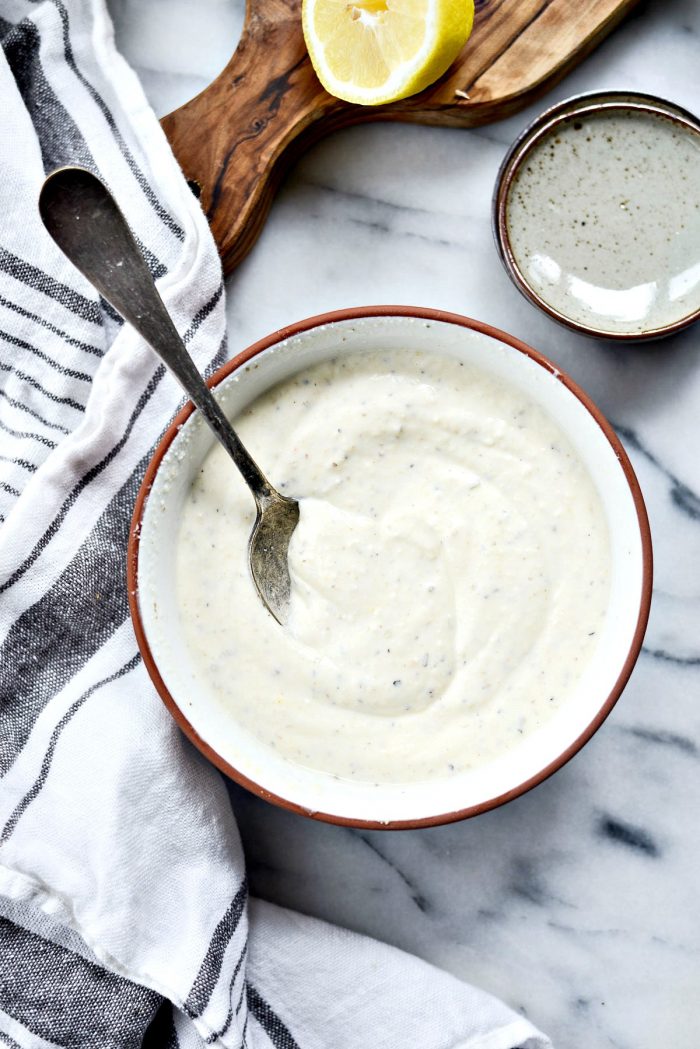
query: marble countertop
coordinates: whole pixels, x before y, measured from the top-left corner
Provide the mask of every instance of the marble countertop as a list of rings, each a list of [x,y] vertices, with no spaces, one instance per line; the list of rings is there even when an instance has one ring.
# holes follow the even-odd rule
[[[506,121],[472,131],[389,125],[348,129],[322,142],[301,160],[279,193],[260,240],[227,284],[231,353],[287,322],[325,310],[367,303],[410,303],[450,309],[490,322],[536,346],[576,378],[617,426],[632,459],[647,499],[655,545],[656,575],[653,609],[643,653],[622,699],[594,739],[552,779],[500,810],[457,825],[413,832],[366,833],[323,825],[277,810],[232,786],[232,795],[246,845],[254,893],[406,948],[501,997],[550,1034],[558,1048],[696,1049],[700,1041],[700,837],[700,466],[697,453],[700,406],[700,325],[662,343],[633,347],[594,342],[557,326],[521,298],[502,270],[490,236],[490,198],[499,162],[518,131],[546,105],[575,92],[605,88],[636,89],[664,96],[697,112],[700,108],[700,4],[695,0],[649,0],[542,102]],[[163,114],[205,86],[226,62],[243,23],[241,0],[110,0],[119,46],[138,72],[157,113]]]

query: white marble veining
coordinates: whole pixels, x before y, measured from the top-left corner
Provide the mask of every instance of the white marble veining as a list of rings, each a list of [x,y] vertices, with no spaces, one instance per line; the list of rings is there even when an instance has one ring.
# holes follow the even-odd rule
[[[258,894],[400,945],[503,997],[550,1034],[559,1048],[696,1049],[700,1041],[700,924],[697,887],[700,858],[700,469],[697,452],[700,411],[700,325],[661,343],[631,348],[595,342],[558,327],[521,298],[500,267],[490,232],[490,200],[497,167],[514,136],[544,105],[579,91],[621,87],[659,94],[700,111],[700,4],[695,0],[649,0],[542,102],[505,122],[473,131],[378,125],[344,131],[320,144],[300,162],[279,194],[258,245],[227,283],[231,352],[289,321],[332,308],[379,301],[444,307],[489,321],[540,348],[579,380],[617,426],[629,451],[647,497],[655,543],[657,589],[644,653],[624,695],[604,727],[573,761],[542,786],[504,808],[463,824],[419,832],[363,833],[322,825],[274,809],[232,786],[232,795],[247,847],[252,885]],[[110,0],[121,48],[140,74],[156,110],[161,114],[202,88],[225,62],[243,22],[240,0],[204,0],[196,5],[179,0]]]

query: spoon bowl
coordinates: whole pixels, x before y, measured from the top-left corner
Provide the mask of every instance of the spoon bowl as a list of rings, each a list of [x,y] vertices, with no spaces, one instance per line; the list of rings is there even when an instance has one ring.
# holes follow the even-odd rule
[[[288,617],[291,588],[288,565],[289,542],[299,519],[299,507],[296,501],[279,493],[271,484],[250,455],[202,378],[175,327],[159,294],[147,263],[118,205],[105,185],[89,170],[74,165],[57,169],[44,181],[39,200],[39,209],[43,223],[57,245],[73,264],[138,332],[172,372],[235,463],[255,499],[257,514],[248,547],[249,564],[256,590],[275,620],[284,625]]]
[[[283,625],[287,620],[290,603],[290,578],[288,564],[288,550],[291,537],[298,523],[300,514],[298,501],[275,493],[257,514],[249,542],[248,555],[252,577],[259,596],[278,621]]]

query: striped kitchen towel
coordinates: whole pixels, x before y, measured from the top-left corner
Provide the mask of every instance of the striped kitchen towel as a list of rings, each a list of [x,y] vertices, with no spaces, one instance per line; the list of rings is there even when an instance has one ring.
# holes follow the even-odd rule
[[[125,553],[131,508],[151,450],[182,399],[178,388],[150,351],[68,264],[43,229],[35,205],[44,173],[68,161],[91,167],[110,185],[142,245],[163,297],[200,368],[210,373],[227,354],[221,266],[205,220],[181,173],[135,76],[115,50],[111,25],[102,0],[0,0],[0,521],[0,777],[0,1046],[27,1049],[55,1047],[220,1046],[289,1049],[417,1049],[545,1047],[550,1043],[498,1001],[400,952],[248,897],[243,854],[223,781],[182,736],[155,693],[140,661],[129,619],[124,580]]]

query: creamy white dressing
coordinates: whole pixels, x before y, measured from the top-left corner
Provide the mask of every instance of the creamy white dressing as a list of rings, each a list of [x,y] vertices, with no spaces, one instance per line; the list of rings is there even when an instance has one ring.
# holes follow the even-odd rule
[[[183,631],[191,658],[223,713],[291,761],[338,776],[373,782],[407,782],[454,774],[495,759],[546,722],[570,697],[595,649],[606,613],[610,582],[610,556],[607,526],[599,496],[584,466],[554,421],[521,391],[453,358],[429,353],[368,351],[343,355],[301,373],[262,396],[235,421],[242,438],[281,490],[300,498],[301,518],[290,548],[292,603],[288,629],[280,628],[260,603],[249,575],[246,552],[254,515],[253,500],[221,447],[212,448],[188,496],[177,541],[177,590]]]

